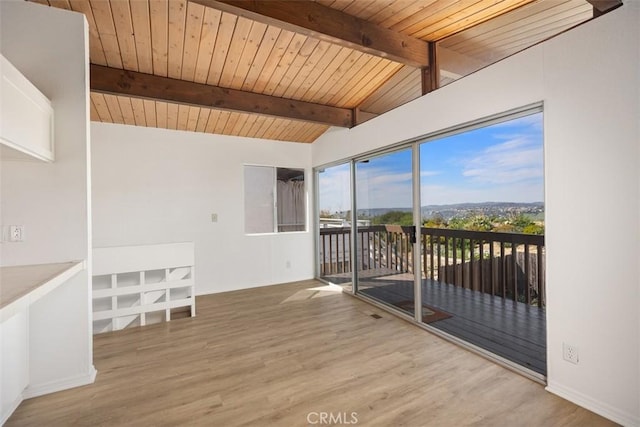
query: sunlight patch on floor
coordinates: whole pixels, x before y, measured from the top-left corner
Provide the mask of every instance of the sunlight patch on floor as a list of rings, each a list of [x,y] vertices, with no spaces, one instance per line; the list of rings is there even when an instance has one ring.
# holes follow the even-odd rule
[[[281,302],[281,304],[294,301],[310,300],[308,299],[319,298],[335,295],[343,292],[343,288],[340,286],[331,284],[321,286],[309,288],[298,291]]]

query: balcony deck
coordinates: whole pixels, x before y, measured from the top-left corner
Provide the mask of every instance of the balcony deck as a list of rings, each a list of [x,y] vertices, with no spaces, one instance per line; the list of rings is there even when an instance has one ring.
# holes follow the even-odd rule
[[[422,283],[423,302],[427,306],[449,314],[448,318],[430,322],[429,325],[530,369],[535,372],[546,375],[546,329],[545,310],[542,308],[463,288],[423,278]],[[407,273],[399,274],[392,270],[382,268],[362,271],[359,274],[359,293],[391,305],[414,299],[413,286],[413,276]],[[351,273],[333,274],[322,278],[334,283],[351,286]]]

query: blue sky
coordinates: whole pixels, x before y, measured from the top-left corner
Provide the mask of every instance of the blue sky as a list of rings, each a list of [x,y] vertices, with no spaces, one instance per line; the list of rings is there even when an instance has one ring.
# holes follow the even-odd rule
[[[543,201],[543,143],[542,112],[532,115],[421,144],[420,148],[421,166],[421,205],[473,202],[530,202]],[[411,150],[405,150],[372,159],[366,163],[357,163],[358,207],[362,209],[373,208],[410,207],[412,203],[411,176]],[[328,169],[320,175],[320,209],[332,211],[349,210],[349,168],[347,164]]]

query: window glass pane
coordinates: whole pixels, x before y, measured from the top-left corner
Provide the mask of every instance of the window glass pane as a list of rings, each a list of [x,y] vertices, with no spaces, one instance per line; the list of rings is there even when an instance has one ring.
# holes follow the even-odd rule
[[[275,168],[271,167],[255,166],[245,166],[244,171],[245,220],[245,233],[267,233],[274,232],[274,204]]]
[[[304,170],[300,169],[277,168],[277,210],[278,232],[305,231],[306,226]]]

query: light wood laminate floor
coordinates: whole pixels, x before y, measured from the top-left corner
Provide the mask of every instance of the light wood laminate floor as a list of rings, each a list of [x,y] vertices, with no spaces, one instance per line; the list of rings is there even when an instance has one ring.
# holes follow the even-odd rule
[[[333,291],[318,282],[310,281],[197,297],[197,317],[95,336],[94,355],[98,375],[95,384],[28,400],[22,403],[6,426],[294,426],[308,425],[308,413],[357,413],[358,426],[595,426],[614,425],[599,416],[546,392],[542,386],[350,296]]]

